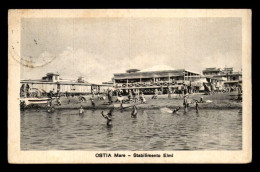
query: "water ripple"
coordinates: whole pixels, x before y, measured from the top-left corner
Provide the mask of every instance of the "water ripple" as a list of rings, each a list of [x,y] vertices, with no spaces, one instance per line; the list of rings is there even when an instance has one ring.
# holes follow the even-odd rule
[[[49,114],[44,111],[36,112],[34,110],[23,112],[21,116],[21,149],[24,150],[128,150],[132,151],[137,150],[225,150],[242,150],[242,116],[240,110],[201,110],[199,114],[189,110],[186,114],[181,111],[175,115],[164,113],[158,110],[151,110],[139,111],[137,119],[131,118],[130,111],[115,111],[113,117],[112,126],[108,127],[105,120],[100,114],[101,110],[91,111],[86,110],[86,114],[82,115],[77,115],[77,110],[66,110]]]

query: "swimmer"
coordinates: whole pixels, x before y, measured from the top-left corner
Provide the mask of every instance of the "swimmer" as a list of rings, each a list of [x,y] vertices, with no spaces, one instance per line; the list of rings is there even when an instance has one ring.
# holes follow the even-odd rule
[[[79,110],[79,114],[84,114],[84,110],[82,104]]]
[[[91,103],[93,108],[95,108],[95,103],[93,99],[91,99]]]
[[[102,110],[101,114],[106,120],[107,118],[107,126],[108,126],[112,125],[112,121],[111,117],[107,114],[105,115]]]
[[[195,106],[197,114],[198,112],[198,101],[196,101],[196,106]]]
[[[112,125],[112,121],[113,120],[109,119],[107,121],[107,126],[111,126]]]
[[[184,95],[184,99],[183,103],[185,110],[184,108],[185,112],[186,112],[189,105],[188,104],[188,99],[187,101],[188,95]]]
[[[49,113],[53,113],[55,109],[53,107],[49,107],[51,108],[48,108],[47,112]]]
[[[180,111],[180,106],[178,107],[175,109],[174,109],[172,113],[176,113],[179,109]]]
[[[49,103],[48,102],[47,109],[48,107],[47,112],[50,113],[51,111],[51,107]]]
[[[111,108],[107,115],[110,117],[114,116],[113,115],[113,113],[114,109],[112,108]]]
[[[132,118],[136,118],[137,116],[137,108],[134,104],[133,108],[133,112],[132,110],[131,116]]]

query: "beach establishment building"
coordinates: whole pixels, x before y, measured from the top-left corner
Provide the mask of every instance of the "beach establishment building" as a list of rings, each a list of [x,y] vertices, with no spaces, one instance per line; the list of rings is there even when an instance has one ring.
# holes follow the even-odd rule
[[[187,85],[191,85],[201,87],[203,83],[199,82],[202,78],[202,77],[199,73],[184,69],[174,69],[171,67],[164,65],[158,65],[156,66],[142,70],[134,69],[130,69],[125,72],[127,73],[118,73],[114,74],[114,85],[115,89],[124,90],[128,91],[129,90],[137,91],[142,90],[144,93],[149,92],[154,92],[156,89],[161,91],[166,92],[167,89],[163,89],[168,87],[172,89],[177,88],[184,84]]]
[[[242,72],[234,72],[232,67],[226,68],[228,67],[226,67],[222,69],[218,68],[207,68],[204,70],[203,71],[203,75],[206,77],[214,79],[218,84],[218,82],[223,83],[224,88],[225,87],[228,87],[237,86],[242,84]]]
[[[72,95],[90,94],[93,92],[97,93],[101,93],[105,92],[108,88],[112,88],[111,84],[95,84],[86,82],[84,77],[80,76],[76,81],[70,80],[61,79],[59,74],[55,73],[47,73],[46,76],[42,77],[42,79],[38,80],[21,80],[20,82],[20,86],[21,90],[26,90],[33,92],[37,90],[44,93],[48,93],[51,91],[54,93],[64,93]]]

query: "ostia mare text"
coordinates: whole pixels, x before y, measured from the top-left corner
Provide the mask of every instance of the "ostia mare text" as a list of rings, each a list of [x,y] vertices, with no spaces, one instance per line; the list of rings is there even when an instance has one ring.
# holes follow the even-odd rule
[[[144,158],[148,158],[153,157],[158,158],[162,157],[169,158],[174,157],[173,153],[164,153],[160,154],[156,153],[134,153],[130,154],[118,153],[97,153],[96,152],[95,157],[100,158],[118,157],[119,158],[129,157]]]

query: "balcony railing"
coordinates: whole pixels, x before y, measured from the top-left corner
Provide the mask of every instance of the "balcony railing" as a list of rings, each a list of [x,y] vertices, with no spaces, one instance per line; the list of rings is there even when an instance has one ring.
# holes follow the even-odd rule
[[[115,86],[117,88],[124,88],[139,87],[148,87],[159,86],[163,86],[178,85],[183,84],[184,81],[183,80],[179,80],[177,81],[164,81],[148,82],[143,82],[127,83],[116,83]]]

